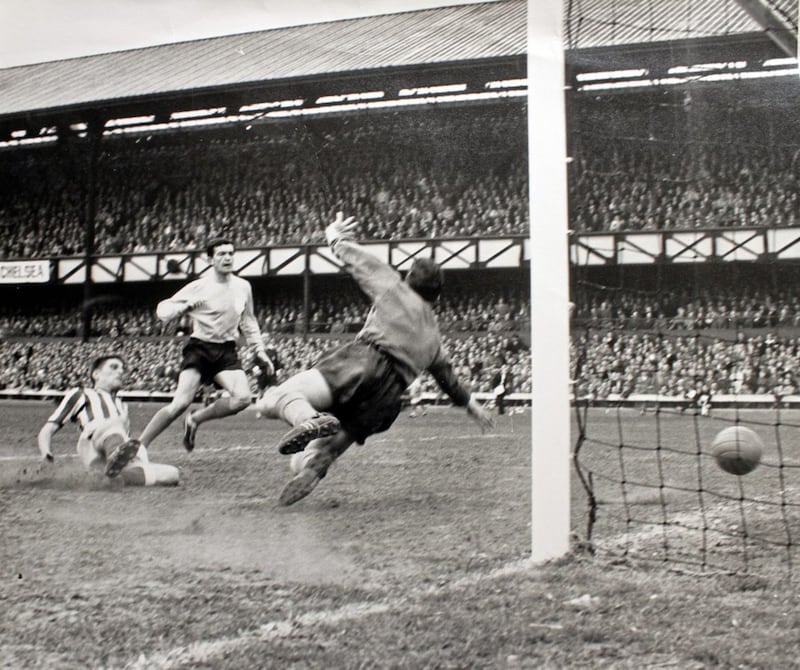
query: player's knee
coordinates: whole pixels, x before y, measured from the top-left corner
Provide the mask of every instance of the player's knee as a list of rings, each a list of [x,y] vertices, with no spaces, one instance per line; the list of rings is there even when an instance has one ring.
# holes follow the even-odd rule
[[[294,402],[299,401],[304,402],[308,402],[306,396],[298,391],[284,388],[280,386],[271,388],[266,392],[262,403],[263,411],[269,412],[272,417],[279,418],[286,418],[286,408]]]
[[[270,387],[265,390],[259,402],[263,412],[264,411],[271,411],[277,408],[279,399],[282,394],[279,390],[280,387]]]
[[[126,438],[122,435],[118,433],[112,433],[103,437],[99,445],[99,451],[107,456],[106,457],[110,456],[113,451],[124,442]]]
[[[174,419],[183,414],[192,404],[192,399],[189,399],[181,397],[175,397],[164,409],[168,412],[172,419]]]
[[[264,415],[270,418],[285,418],[285,408],[295,400],[305,400],[305,398],[301,393],[291,390],[287,390],[284,385],[269,387],[264,393],[262,397],[257,403],[259,411]]]

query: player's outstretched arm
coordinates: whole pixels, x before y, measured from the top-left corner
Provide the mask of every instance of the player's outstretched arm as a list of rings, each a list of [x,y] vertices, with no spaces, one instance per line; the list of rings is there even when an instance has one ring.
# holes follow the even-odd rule
[[[333,247],[336,242],[345,239],[354,239],[359,224],[353,216],[345,218],[342,211],[337,212],[335,220],[325,228],[325,233],[328,244]]]
[[[373,300],[402,280],[399,273],[388,264],[375,256],[355,241],[355,232],[359,225],[352,216],[345,218],[342,212],[337,212],[336,219],[325,228],[326,238],[331,248],[338,259],[343,262],[346,270],[355,280],[368,297]]]
[[[493,415],[477,400],[474,395],[471,395],[466,407],[468,415],[478,424],[482,432],[493,429],[495,424]]]
[[[42,458],[46,461],[53,462],[54,459],[51,448],[53,435],[60,429],[60,426],[56,423],[49,421],[43,425],[39,432],[37,437],[38,447]]]
[[[156,315],[162,322],[167,323],[205,305],[205,301],[202,297],[195,295],[189,284],[173,296],[158,303],[156,310]]]
[[[482,406],[475,396],[459,379],[453,369],[452,364],[446,355],[440,349],[433,364],[428,368],[439,386],[457,406],[466,407],[467,413],[479,426],[483,432],[494,427],[494,418],[491,413]]]

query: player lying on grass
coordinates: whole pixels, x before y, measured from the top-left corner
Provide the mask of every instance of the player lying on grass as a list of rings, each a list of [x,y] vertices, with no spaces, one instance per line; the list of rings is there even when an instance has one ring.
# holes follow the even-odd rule
[[[101,471],[109,478],[121,476],[127,485],[176,485],[179,481],[179,469],[173,466],[149,462],[147,451],[138,441],[129,438],[129,419],[127,405],[116,395],[123,385],[125,365],[121,357],[111,354],[94,359],[90,369],[92,387],[78,387],[68,390],[59,405],[38,433],[38,447],[44,460],[53,463],[52,437],[68,421],[77,422],[81,431],[77,445],[77,453],[88,471]]]
[[[443,276],[441,268],[430,259],[416,259],[404,281],[397,271],[371,254],[353,240],[357,223],[339,212],[334,222],[326,228],[326,237],[334,253],[373,303],[363,328],[354,341],[325,355],[311,368],[295,375],[278,386],[268,389],[256,407],[266,417],[283,419],[293,428],[281,438],[278,448],[281,454],[298,454],[291,460],[295,475],[280,494],[280,504],[290,505],[307,496],[325,475],[333,462],[354,442],[361,444],[371,435],[388,429],[400,413],[402,394],[423,370],[428,370],[442,389],[456,405],[466,407],[468,413],[483,430],[493,427],[493,418],[459,381],[448,358],[442,350],[440,334],[432,307],[442,288]]]

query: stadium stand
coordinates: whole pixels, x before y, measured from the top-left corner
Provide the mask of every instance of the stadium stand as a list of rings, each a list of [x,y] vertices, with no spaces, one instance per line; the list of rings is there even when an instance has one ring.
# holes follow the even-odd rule
[[[598,141],[582,147],[575,179],[570,184],[572,230],[579,232],[749,227],[789,227],[800,225],[800,196],[794,166],[799,146],[747,146],[724,144],[688,148],[684,145],[673,142],[654,147],[645,139],[637,141]],[[740,127],[731,132],[743,132]]]
[[[525,234],[528,226],[524,117],[511,108],[495,108],[465,114],[449,111],[389,114],[356,124],[347,119],[321,122],[312,132],[253,128],[247,136],[220,133],[197,140],[182,135],[106,141],[101,157],[96,239],[98,254],[198,249],[210,233],[235,231],[240,247],[320,241],[318,224],[336,208],[344,207],[369,224],[366,235],[373,239]],[[641,129],[669,128],[672,133],[661,137],[634,132],[627,136],[584,131],[580,110],[576,111],[572,134],[573,164],[570,182],[570,228],[576,232],[800,226],[800,191],[795,171],[799,146],[778,137],[771,141],[730,144],[730,135],[757,137],[756,129],[791,126],[781,109],[765,108],[733,116],[727,109],[713,110],[720,118],[707,123],[719,133],[691,143],[642,102]],[[62,148],[39,148],[10,152],[0,171],[0,228],[4,233],[0,251],[1,258],[25,258],[79,254],[85,251],[75,157]],[[591,117],[597,125],[613,128],[613,109],[604,118]],[[447,138],[457,150],[442,156],[441,138]]]
[[[22,394],[26,391],[53,392],[54,396],[65,389],[86,382],[86,361],[111,349],[120,353],[128,362],[129,391],[167,393],[174,390],[178,372],[177,368],[184,337],[142,338],[99,337],[87,342],[74,338],[23,340],[6,341],[0,351],[0,390]],[[477,391],[491,392],[491,377],[503,359],[509,363],[520,381],[516,391],[529,392],[529,350],[514,333],[471,335],[447,337],[446,345],[456,365]],[[287,364],[279,373],[285,377],[307,367],[324,351],[340,342],[337,338],[323,337],[304,338],[290,336],[275,338],[278,357]],[[437,387],[431,378],[425,382],[424,390],[432,391]],[[242,361],[248,360],[246,352],[241,351]]]
[[[586,288],[576,296],[575,325],[597,328],[602,327],[635,329],[679,330],[761,328],[800,326],[800,304],[793,286],[783,286],[775,290],[750,284],[734,287],[729,284],[706,287],[696,292],[686,285],[672,290],[668,289],[654,294],[632,289],[605,290],[601,288]]]
[[[107,140],[100,155],[95,241],[97,254],[199,249],[214,234],[234,235],[240,248],[321,241],[322,222],[338,209],[345,209],[365,223],[365,239],[391,239],[520,234],[527,233],[527,169],[524,116],[516,106],[480,110],[390,114],[355,124],[347,119],[289,128],[255,127],[246,135],[227,133]],[[0,258],[25,258],[79,254],[85,252],[76,164],[81,158],[60,147],[10,152],[0,171],[0,228],[3,232]],[[443,152],[443,142],[455,148]]]

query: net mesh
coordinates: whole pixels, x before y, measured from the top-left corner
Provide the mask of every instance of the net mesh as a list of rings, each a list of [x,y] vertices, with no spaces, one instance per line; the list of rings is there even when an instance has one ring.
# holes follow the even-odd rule
[[[800,126],[795,112],[800,92],[796,62],[785,62],[797,49],[797,6],[789,0],[690,0],[678,3],[568,0],[565,5],[568,92],[567,105],[572,322],[571,356],[574,403],[574,463],[585,497],[581,530],[595,551],[625,560],[652,561],[686,569],[793,575],[798,562],[797,539],[800,529],[800,255],[786,251],[800,244]],[[764,444],[759,465],[741,477],[722,470],[710,449],[717,433],[732,425],[752,428]]]
[[[786,407],[777,395],[770,407],[748,407],[734,396],[719,402],[718,397],[688,394],[682,397],[641,396],[638,402],[608,398],[600,402],[584,397],[575,402],[576,428],[575,464],[586,494],[587,537],[598,551],[620,557],[735,572],[791,573],[798,560],[796,538],[800,528],[800,460],[797,447],[800,430],[800,410]],[[752,472],[738,477],[721,469],[710,449],[715,435],[731,425],[748,426],[760,436],[764,446],[760,462]]]

